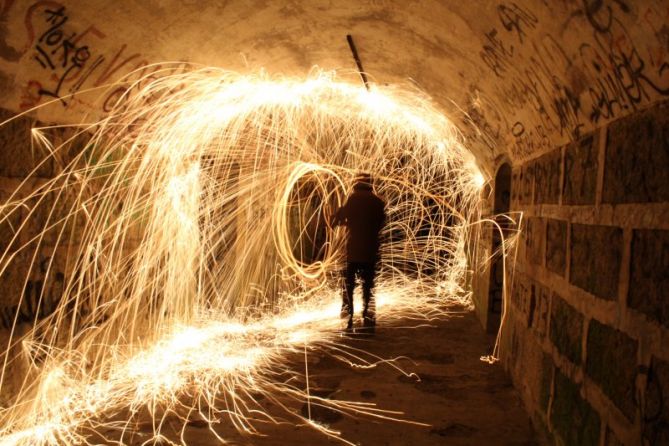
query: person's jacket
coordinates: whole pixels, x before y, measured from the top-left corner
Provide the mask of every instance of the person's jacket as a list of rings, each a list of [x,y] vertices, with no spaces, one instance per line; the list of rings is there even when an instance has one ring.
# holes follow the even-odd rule
[[[354,262],[374,263],[378,260],[379,242],[379,234],[385,222],[385,202],[373,193],[371,185],[364,183],[356,183],[345,204],[336,211],[333,220],[334,225],[345,225],[347,229],[347,261]]]

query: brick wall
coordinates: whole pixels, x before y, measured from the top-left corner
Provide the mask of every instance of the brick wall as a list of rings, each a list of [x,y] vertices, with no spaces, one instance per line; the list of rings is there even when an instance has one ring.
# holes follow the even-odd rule
[[[502,337],[502,358],[539,428],[556,444],[603,445],[669,444],[669,103],[661,103],[618,120],[563,147],[559,147],[514,167],[512,193],[512,210],[524,212],[523,232],[518,259],[513,272],[508,318]]]

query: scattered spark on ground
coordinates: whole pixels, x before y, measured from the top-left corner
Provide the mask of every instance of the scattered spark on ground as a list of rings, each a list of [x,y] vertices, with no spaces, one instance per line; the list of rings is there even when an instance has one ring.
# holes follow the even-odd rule
[[[142,81],[138,93],[120,99],[115,109],[96,123],[68,128],[72,137],[56,145],[46,136],[51,128],[33,129],[34,140],[49,151],[45,162],[57,162],[63,172],[26,193],[29,178],[2,207],[1,219],[8,222],[21,212],[21,221],[8,248],[0,257],[0,273],[10,270],[20,257],[35,266],[44,248],[55,254],[40,265],[47,278],[64,269],[61,299],[52,302],[44,287],[35,306],[34,325],[23,335],[16,317],[5,356],[0,386],[15,388],[14,400],[1,412],[0,445],[85,445],[92,434],[114,431],[116,442],[132,433],[130,418],[146,413],[153,417],[154,440],[161,439],[162,419],[170,412],[186,420],[195,413],[209,421],[214,435],[217,422],[227,421],[240,431],[257,433],[256,421],[280,422],[261,407],[259,394],[329,436],[339,438],[339,433],[288,410],[282,397],[322,405],[347,413],[403,420],[403,415],[365,403],[318,398],[278,377],[287,354],[319,350],[361,367],[391,362],[352,349],[341,342],[339,314],[341,295],[338,273],[342,266],[344,229],[328,227],[328,216],[342,203],[357,172],[372,172],[377,193],[387,201],[388,222],[384,230],[377,293],[377,315],[380,325],[407,318],[430,319],[446,314],[451,303],[470,305],[464,284],[470,264],[466,250],[479,217],[478,203],[485,180],[453,124],[420,93],[388,87],[369,90],[337,80],[333,73],[315,72],[306,79],[275,78],[262,74],[251,76],[207,68]],[[39,231],[29,232],[36,219],[44,223]],[[117,417],[128,413],[126,423]]]

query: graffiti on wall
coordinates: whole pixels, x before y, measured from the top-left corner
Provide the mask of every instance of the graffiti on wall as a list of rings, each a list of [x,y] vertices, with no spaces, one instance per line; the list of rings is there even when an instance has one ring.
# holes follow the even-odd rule
[[[0,324],[4,329],[9,329],[15,324],[28,323],[32,324],[37,320],[42,319],[53,313],[60,301],[64,291],[65,281],[65,274],[56,268],[51,256],[44,256],[37,265],[36,271],[25,283],[21,281],[12,285],[23,288],[22,298],[18,304],[0,308]]]
[[[67,31],[67,25],[69,18],[65,13],[65,7],[61,5],[58,9],[46,7],[41,25],[47,28],[34,42],[32,58],[46,71],[49,85],[40,85],[37,95],[48,96],[61,100],[67,106],[66,97],[71,98],[77,92],[94,69],[105,59],[101,56],[97,56],[92,63],[87,63],[91,57],[91,53],[87,45],[78,45],[76,33]],[[62,91],[66,80],[70,85],[67,92]]]
[[[497,81],[498,90],[495,94],[505,115],[516,116],[529,111],[531,117],[503,123],[502,132],[509,135],[514,156],[521,159],[531,154],[550,149],[554,144],[550,137],[557,134],[561,139],[574,140],[581,136],[588,127],[592,127],[635,110],[659,97],[669,95],[669,8],[652,5],[641,11],[641,23],[645,30],[651,30],[654,39],[645,39],[640,45],[633,37],[633,26],[625,24],[633,20],[633,11],[622,1],[584,0],[578,9],[570,12],[572,19],[568,20],[559,36],[543,31],[537,14],[531,9],[512,2],[501,2],[497,8],[497,25],[484,33],[479,58]],[[579,42],[567,45],[564,41],[575,36],[586,36]],[[582,27],[575,32],[574,26]]]
[[[586,0],[584,4],[585,13],[594,35],[595,44],[583,43],[579,49],[580,55],[585,63],[594,82],[590,83],[589,92],[591,103],[589,118],[595,124],[601,119],[610,119],[629,109],[636,109],[637,105],[651,99],[651,94],[669,95],[669,61],[665,57],[667,53],[661,50],[667,45],[659,45],[660,52],[648,52],[650,63],[642,55],[642,50],[635,43],[627,28],[614,12],[613,6],[600,1]],[[624,2],[616,2],[617,7],[624,13],[630,12]],[[644,14],[647,19],[652,12],[659,14],[652,5]],[[652,21],[648,20],[649,26],[654,28],[656,38],[661,31],[655,30]],[[669,10],[665,16],[669,20]]]
[[[83,90],[99,88],[103,90],[122,77],[130,75],[123,84],[117,85],[105,94],[100,106],[102,113],[110,112],[113,107],[119,106],[119,101],[126,100],[158,76],[184,71],[187,64],[151,64],[142,53],[130,50],[124,42],[111,51],[103,50],[109,47],[108,34],[93,24],[79,30],[73,23],[69,9],[62,3],[51,0],[40,0],[27,7],[23,18],[26,37],[25,47],[19,53],[25,64],[31,64],[39,75],[26,81],[21,88],[19,108],[23,110],[29,109],[50,100],[57,100],[66,108],[80,107],[93,108],[86,99],[77,94]],[[0,34],[0,51],[2,41]],[[9,10],[10,4],[4,8]]]

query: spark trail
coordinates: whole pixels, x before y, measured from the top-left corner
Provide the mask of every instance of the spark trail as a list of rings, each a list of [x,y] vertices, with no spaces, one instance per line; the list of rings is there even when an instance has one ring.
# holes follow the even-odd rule
[[[388,223],[384,229],[377,301],[379,323],[400,319],[438,317],[451,302],[468,302],[462,285],[468,265],[465,249],[476,216],[482,177],[453,124],[420,93],[393,88],[368,90],[336,79],[333,73],[314,72],[306,79],[276,78],[261,74],[253,76],[206,68],[139,82],[139,93],[123,98],[103,120],[78,127],[63,144],[52,145],[44,129],[32,129],[35,138],[63,168],[57,177],[25,193],[27,181],[2,207],[1,220],[7,221],[20,211],[23,218],[8,249],[0,257],[0,273],[12,269],[20,252],[34,263],[45,246],[59,255],[67,270],[60,299],[54,303],[41,291],[30,330],[20,336],[16,317],[5,355],[1,386],[14,389],[15,398],[1,413],[0,445],[86,444],[92,432],[132,430],[130,421],[119,422],[119,414],[149,413],[154,419],[154,439],[160,439],[164,413],[177,413],[185,420],[195,411],[213,424],[224,418],[241,431],[256,432],[254,419],[278,422],[263,410],[254,396],[260,394],[279,402],[278,395],[328,406],[350,413],[389,418],[400,416],[364,403],[319,399],[275,377],[286,355],[306,348],[334,352],[341,359],[370,366],[379,360],[340,344],[338,315],[340,288],[336,274],[343,259],[343,230],[328,227],[328,216],[342,203],[357,172],[372,172],[377,193],[387,202]],[[42,229],[28,238],[18,236],[39,217]],[[48,276],[55,269],[56,255],[42,267]],[[313,427],[335,438],[339,434],[312,421]],[[69,157],[73,145],[83,140],[84,149]]]

